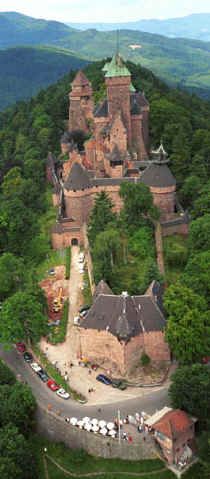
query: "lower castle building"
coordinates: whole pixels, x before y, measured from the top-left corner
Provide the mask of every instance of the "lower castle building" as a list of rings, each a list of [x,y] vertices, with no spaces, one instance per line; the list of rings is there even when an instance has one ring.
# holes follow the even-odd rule
[[[125,291],[120,295],[114,295],[106,283],[101,281],[97,287],[95,292],[93,304],[85,318],[81,320],[79,329],[80,335],[80,347],[78,353],[78,357],[86,358],[91,362],[110,369],[123,376],[132,372],[134,368],[141,366],[141,357],[143,353],[147,354],[153,363],[157,364],[170,362],[170,351],[164,337],[166,322],[158,303],[158,298],[152,294],[148,290],[145,295],[137,296],[130,296]]]

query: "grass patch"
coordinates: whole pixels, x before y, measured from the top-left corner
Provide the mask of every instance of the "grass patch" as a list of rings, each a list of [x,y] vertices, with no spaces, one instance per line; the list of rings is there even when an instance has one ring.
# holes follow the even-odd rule
[[[84,285],[83,296],[84,304],[91,305],[93,300],[91,290],[89,278],[88,272],[89,271],[85,270],[83,278]]]
[[[82,401],[86,399],[83,395],[72,389],[62,376],[55,366],[48,360],[46,356],[40,349],[38,345],[35,345],[33,348],[35,354],[42,365],[46,371],[49,375],[51,377],[70,394],[72,399],[79,401]]]
[[[65,255],[66,257],[65,249],[61,250],[53,250],[51,249],[47,255],[46,259],[41,263],[38,266],[36,271],[38,280],[39,281],[43,280],[48,274],[48,271],[56,266],[63,265],[61,264],[65,265]]]
[[[65,341],[67,326],[68,322],[69,306],[69,300],[67,299],[64,304],[63,308],[62,317],[59,326],[55,327],[52,328],[48,336],[49,338],[50,343],[54,345]]]
[[[66,250],[66,255],[65,259],[66,265],[66,271],[65,276],[67,281],[70,277],[70,273],[71,259],[71,247],[67,247]]]
[[[185,237],[180,235],[176,235],[172,236],[163,238],[163,243],[164,257],[166,277],[167,282],[169,285],[176,282],[179,278],[182,273],[187,261],[188,253],[187,245]]]
[[[94,475],[94,478],[107,479],[120,479],[121,477],[125,479],[131,479],[130,473],[139,473],[139,478],[144,479],[174,479],[175,477],[173,473],[167,470],[160,472],[166,466],[160,459],[136,461],[130,461],[118,459],[107,459],[91,456],[82,450],[76,450],[70,449],[61,444],[52,443],[36,435],[34,442],[36,450],[39,456],[41,456],[45,446],[47,449],[47,454],[55,460],[60,465],[68,471],[78,474],[78,478],[82,478],[85,474],[90,473],[104,472],[104,475]],[[50,479],[62,479],[69,476],[60,470],[46,458],[47,461],[48,471]],[[43,468],[41,463],[40,466],[40,479],[43,477]],[[120,472],[128,473],[123,475],[117,474]],[[140,475],[145,473],[145,475]]]

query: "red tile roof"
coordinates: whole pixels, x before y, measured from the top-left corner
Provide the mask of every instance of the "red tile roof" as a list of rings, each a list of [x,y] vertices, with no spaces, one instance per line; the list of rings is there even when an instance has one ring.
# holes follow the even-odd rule
[[[164,415],[161,419],[161,420],[154,424],[153,428],[168,437],[172,439],[182,433],[192,425],[193,423],[192,419],[189,417],[187,413],[181,410],[177,409],[169,412]]]

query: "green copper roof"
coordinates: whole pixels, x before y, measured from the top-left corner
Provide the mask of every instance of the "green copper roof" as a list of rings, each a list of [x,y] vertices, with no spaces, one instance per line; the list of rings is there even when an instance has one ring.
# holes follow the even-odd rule
[[[131,76],[130,72],[126,66],[120,54],[115,54],[117,55],[114,55],[110,63],[106,64],[104,69],[102,70],[106,72],[105,75],[106,79],[108,77],[120,77],[125,76],[123,77]]]
[[[103,68],[102,69],[103,72],[106,72],[107,71],[109,67],[109,63],[107,63],[109,62],[105,63]]]
[[[135,93],[136,91],[136,90],[133,84],[131,82],[130,87],[130,92]]]

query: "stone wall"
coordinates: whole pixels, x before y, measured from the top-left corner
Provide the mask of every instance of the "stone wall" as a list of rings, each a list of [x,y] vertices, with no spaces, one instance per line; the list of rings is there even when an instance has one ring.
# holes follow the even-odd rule
[[[63,418],[50,411],[45,410],[40,404],[37,408],[36,418],[37,432],[51,441],[64,443],[68,447],[76,449],[78,448],[82,448],[92,455],[95,456],[107,458],[121,458],[125,460],[135,460],[152,459],[156,457],[155,448],[152,438],[148,437],[146,441],[141,440],[137,443],[130,443],[121,440],[120,445],[117,439],[110,439],[97,434],[91,433],[81,430],[66,423]]]
[[[144,349],[147,355],[154,361],[170,361],[170,352],[168,344],[165,341],[163,332],[159,331],[152,331],[150,332],[144,333]]]

